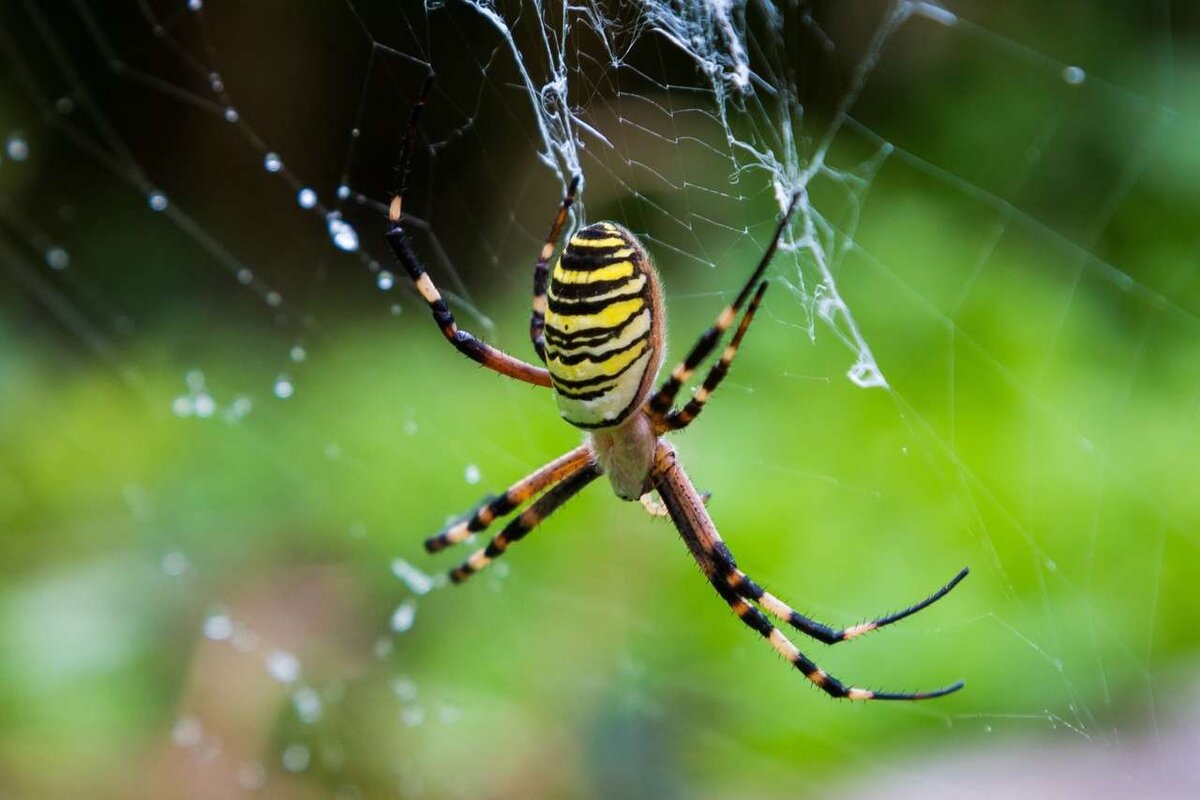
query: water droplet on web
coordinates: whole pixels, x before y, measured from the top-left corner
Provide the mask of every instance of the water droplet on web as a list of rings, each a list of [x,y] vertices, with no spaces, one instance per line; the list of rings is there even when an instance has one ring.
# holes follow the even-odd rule
[[[273,152],[269,152],[264,156],[263,165],[265,170],[271,173],[278,173],[282,168],[283,164],[279,155]]]
[[[175,398],[172,404],[172,412],[177,416],[183,418],[190,416],[193,412],[193,402],[191,397],[182,395]]]
[[[347,252],[354,252],[358,250],[359,244],[359,238],[357,232],[334,212],[328,216],[327,226],[330,237],[337,248]]]
[[[277,680],[283,683],[291,683],[296,681],[300,674],[300,661],[292,654],[283,650],[275,650],[266,655],[266,667],[269,674]]]
[[[225,614],[214,614],[205,619],[203,626],[203,632],[205,637],[214,641],[223,641],[229,639],[233,632],[233,624],[231,618]]]
[[[317,196],[315,191],[307,187],[300,189],[297,195],[297,202],[302,208],[309,209],[313,208],[317,203]]]
[[[201,393],[194,398],[194,411],[197,416],[203,418],[208,418],[212,416],[216,409],[216,403],[213,397],[206,393]]]
[[[300,721],[307,724],[316,723],[322,716],[322,706],[320,697],[316,691],[310,687],[303,687],[295,692],[292,697],[293,706]]]
[[[406,599],[397,607],[392,616],[390,624],[392,630],[396,633],[404,633],[411,629],[414,623],[417,609],[417,603],[413,598]]]
[[[5,147],[5,151],[9,158],[18,162],[26,160],[29,155],[29,146],[23,135],[14,133],[7,138]]]
[[[188,8],[193,11],[198,11],[202,9],[203,4],[202,0],[188,0]]]
[[[282,303],[282,297],[278,291],[270,291],[265,295],[265,300],[268,305],[272,307],[279,307]]]
[[[419,428],[418,423],[413,420],[406,420],[403,426],[403,431],[405,435],[412,436],[418,432]]]
[[[392,680],[391,686],[392,690],[396,697],[405,702],[410,702],[418,696],[418,688],[416,683],[410,678],[406,676],[400,676]]]
[[[346,199],[350,197],[351,191],[350,187],[345,184],[340,184],[337,189],[337,196],[341,199]]]
[[[193,717],[186,716],[178,719],[173,727],[171,736],[174,744],[181,747],[193,747],[199,744],[203,735],[202,727],[198,720]]]
[[[294,345],[289,352],[289,356],[293,362],[299,363],[304,361],[307,355],[304,347],[300,345]]]
[[[258,762],[249,762],[239,767],[237,773],[237,783],[243,788],[249,790],[256,790],[261,788],[266,784],[267,773],[264,765]]]
[[[274,395],[279,399],[286,399],[291,397],[294,392],[294,386],[291,380],[288,376],[279,376],[274,383],[273,390]]]
[[[406,726],[413,727],[421,725],[425,720],[425,711],[420,705],[411,705],[401,709],[400,716],[401,720]]]
[[[253,278],[253,274],[252,271],[246,268],[238,269],[237,275],[237,279],[241,284],[246,285],[252,282]]]
[[[246,416],[251,412],[253,405],[252,401],[247,396],[238,396],[233,402],[230,407],[230,411],[234,418],[239,419]]]
[[[418,595],[427,594],[433,587],[433,578],[402,558],[394,558],[391,567],[393,574],[403,582],[409,590]]]
[[[162,192],[154,191],[149,194],[147,202],[151,210],[158,212],[165,210],[168,206],[168,199]]]
[[[189,562],[186,556],[182,552],[176,551],[167,552],[162,558],[161,563],[161,570],[167,575],[173,577],[178,577],[183,575],[189,568]]]
[[[394,276],[389,270],[382,270],[377,274],[376,282],[379,289],[386,291],[392,289],[394,285]]]
[[[195,393],[203,390],[205,386],[205,377],[203,371],[199,369],[191,369],[185,375],[185,382],[189,390]]]
[[[224,85],[219,73],[215,72],[211,72],[209,78],[210,87],[216,92],[220,92],[224,90]]]
[[[284,750],[282,756],[282,763],[285,770],[295,773],[304,771],[308,767],[310,760],[310,751],[306,745],[299,743],[294,743],[287,746]]]
[[[984,730],[985,733],[989,734],[993,733],[993,727],[990,725],[985,725]]]
[[[1046,559],[1045,564],[1046,569],[1051,572],[1057,571],[1057,565],[1055,561],[1051,559]]]
[[[1086,79],[1086,74],[1085,70],[1078,66],[1071,65],[1063,68],[1062,77],[1064,81],[1070,85],[1081,85]]]
[[[65,269],[70,263],[69,253],[60,247],[51,247],[46,251],[44,256],[47,264],[52,268],[58,270]]]
[[[55,103],[55,110],[61,115],[66,115],[71,113],[74,109],[74,101],[69,97],[65,96],[57,99]]]
[[[481,473],[479,467],[474,464],[468,464],[464,471],[464,478],[467,483],[472,485],[477,484],[481,481]]]
[[[239,113],[234,107],[227,107],[224,111],[223,117],[227,122],[234,123],[238,121],[240,117]]]

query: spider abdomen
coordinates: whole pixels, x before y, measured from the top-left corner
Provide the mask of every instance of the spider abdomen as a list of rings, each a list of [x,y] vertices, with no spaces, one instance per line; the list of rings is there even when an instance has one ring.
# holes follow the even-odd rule
[[[579,230],[569,241],[551,275],[545,324],[545,355],[562,418],[579,427],[593,429],[617,426],[645,400],[662,359],[661,303],[657,275],[644,248],[630,232],[612,223],[600,222]]]

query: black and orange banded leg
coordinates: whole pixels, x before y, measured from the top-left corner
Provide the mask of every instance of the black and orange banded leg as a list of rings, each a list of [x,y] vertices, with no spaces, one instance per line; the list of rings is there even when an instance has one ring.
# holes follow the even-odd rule
[[[427,80],[411,113],[397,171],[397,188],[389,207],[389,228],[385,236],[397,260],[412,281],[418,292],[428,305],[435,321],[445,338],[461,353],[476,362],[494,371],[531,384],[547,387],[551,385],[549,373],[546,369],[531,365],[483,342],[472,334],[458,327],[454,317],[412,247],[407,234],[401,225],[403,214],[403,197],[410,161],[415,145],[419,119],[433,85],[432,74]]]
[[[801,651],[727,580],[721,566],[722,561],[731,560],[702,501],[669,445],[660,441],[655,459],[654,483],[686,545],[715,590],[744,624],[756,631],[779,653],[811,682],[832,697],[856,700],[922,700],[943,696],[963,687],[962,681],[939,689],[912,693],[876,691],[846,685],[820,668]]]
[[[668,430],[680,430],[691,424],[703,409],[706,403],[724,379],[760,304],[768,285],[765,280],[757,289],[732,339],[725,349],[720,359],[712,367],[706,376],[701,386],[683,409],[669,412],[665,424]]]
[[[449,579],[459,584],[486,567],[505,552],[510,545],[520,540],[563,504],[594,480],[603,472],[596,463],[589,463],[568,476],[548,491],[513,520],[483,548],[473,554],[459,566],[449,572]]]
[[[722,335],[731,325],[765,271],[777,249],[797,204],[799,194],[793,196],[789,205],[779,222],[773,237],[757,266],[733,302],[722,310],[711,327],[704,331],[682,362],[673,369],[668,379],[649,401],[649,409],[657,417],[664,417],[672,406],[679,391],[700,364],[716,347]]]
[[[549,270],[549,262],[576,195],[580,180],[580,175],[574,175],[552,224],[545,243],[535,263],[533,289],[532,312],[530,326],[530,338],[539,359],[545,362],[545,341],[544,332],[547,307],[547,289]]]
[[[425,540],[424,545],[427,552],[435,553],[467,539],[471,534],[483,531],[494,521],[510,513],[549,486],[553,485],[592,461],[594,457],[591,447],[585,444],[566,453],[516,482],[499,495],[486,497],[470,515],[448,526],[437,534]]]

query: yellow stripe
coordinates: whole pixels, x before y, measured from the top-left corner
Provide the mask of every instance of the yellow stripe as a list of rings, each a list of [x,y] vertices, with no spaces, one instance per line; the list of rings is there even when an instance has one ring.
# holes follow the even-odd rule
[[[593,303],[599,302],[635,292],[640,292],[645,285],[646,281],[646,276],[640,274],[625,282],[615,289],[599,295],[590,295],[577,300],[561,298],[551,291],[550,297],[556,300],[560,300],[566,304],[582,301]]]
[[[561,333],[570,333],[580,330],[594,328],[614,328],[645,308],[644,300],[639,296],[623,302],[610,303],[602,310],[594,314],[576,315],[566,315],[552,312],[547,319],[547,323]]]
[[[624,238],[617,236],[601,239],[586,239],[575,235],[570,241],[570,246],[574,248],[593,249],[610,248],[628,244]]]
[[[631,277],[635,271],[635,266],[630,260],[616,262],[610,265],[593,270],[581,271],[573,271],[562,268],[561,261],[554,271],[553,277],[563,284],[583,284],[600,281],[617,280],[623,278]]]
[[[552,358],[548,365],[555,377],[563,380],[576,381],[605,376],[614,376],[631,363],[645,353],[647,343],[644,341],[626,351],[617,354],[607,359],[597,362],[583,360],[576,364],[564,365]]]

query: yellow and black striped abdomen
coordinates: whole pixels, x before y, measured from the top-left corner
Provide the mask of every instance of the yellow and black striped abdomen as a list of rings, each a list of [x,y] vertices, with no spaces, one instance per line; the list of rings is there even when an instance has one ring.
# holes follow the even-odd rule
[[[545,324],[546,357],[562,418],[577,426],[590,429],[609,427],[622,421],[643,401],[662,360],[661,306],[657,276],[644,249],[630,232],[612,223],[600,222],[578,231],[569,241],[551,275]]]

